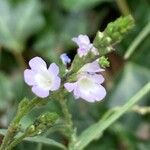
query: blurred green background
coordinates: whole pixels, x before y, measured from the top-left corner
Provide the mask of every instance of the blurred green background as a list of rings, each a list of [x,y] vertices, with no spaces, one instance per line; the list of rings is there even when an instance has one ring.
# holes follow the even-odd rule
[[[73,59],[77,48],[71,40],[71,38],[79,35],[80,34],[87,34],[92,41],[98,30],[103,31],[108,23],[123,15],[130,13],[134,16],[136,26],[124,39],[122,42],[115,47],[115,51],[108,55],[111,64],[111,68],[107,69],[104,75],[106,79],[105,82],[105,86],[107,90],[107,96],[103,102],[96,103],[92,104],[81,100],[73,100],[73,96],[69,96],[69,102],[68,104],[73,115],[73,120],[78,129],[78,134],[91,124],[99,120],[106,110],[123,104],[150,80],[150,33],[145,37],[135,50],[129,59],[125,61],[123,57],[125,53],[133,41],[150,21],[150,0],[63,0],[0,0],[0,128],[7,128],[7,127],[15,112],[18,104],[21,99],[25,97],[31,98],[34,97],[29,87],[24,83],[23,76],[23,71],[28,65],[28,61],[35,56],[39,56],[45,59],[47,63],[54,62],[59,63],[59,58],[60,54],[66,52]],[[133,112],[129,112],[114,124],[104,133],[103,137],[92,142],[86,150],[150,150],[150,114],[142,115]],[[24,126],[30,124],[42,111],[57,111],[61,116],[61,111],[59,105],[54,102],[49,102],[47,106],[31,112],[22,122]],[[38,150],[38,146],[36,144],[23,142],[14,149],[19,150],[33,149]],[[49,136],[65,144],[66,140],[65,137],[59,133],[51,133]],[[150,94],[141,101],[139,105],[148,106],[150,105]],[[43,146],[43,150],[53,149],[57,149],[49,146]],[[2,138],[0,137],[0,143]]]

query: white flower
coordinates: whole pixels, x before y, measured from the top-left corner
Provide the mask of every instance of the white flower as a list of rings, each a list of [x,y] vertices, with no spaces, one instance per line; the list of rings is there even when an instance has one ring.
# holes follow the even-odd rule
[[[96,61],[92,63],[89,63],[84,66],[79,70],[77,78],[78,78],[76,82],[72,83],[65,83],[64,86],[69,92],[73,92],[74,95],[76,99],[81,98],[89,102],[93,102],[102,100],[106,95],[106,91],[104,87],[101,85],[104,81],[104,77],[101,75],[97,73],[101,73],[99,72],[103,71],[105,70],[100,68],[98,63]]]
[[[24,79],[27,84],[31,86],[32,86],[32,91],[38,96],[44,98],[48,96],[49,95],[49,91],[54,91],[58,89],[59,89],[61,80],[59,76],[58,77],[59,70],[58,66],[54,63],[51,64],[47,70],[47,66],[45,62],[42,58],[38,57],[35,57],[29,61],[29,67],[30,65],[31,69],[26,69],[24,72]]]
[[[98,55],[99,54],[97,50],[93,45],[94,44],[90,43],[90,40],[88,36],[86,35],[80,35],[77,37],[71,39],[80,47],[77,49],[77,50],[79,57],[86,56],[90,50],[96,55]]]

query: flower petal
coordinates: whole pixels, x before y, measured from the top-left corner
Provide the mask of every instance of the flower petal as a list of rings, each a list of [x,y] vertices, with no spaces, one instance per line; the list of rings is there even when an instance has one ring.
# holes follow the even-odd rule
[[[87,45],[90,44],[90,41],[88,36],[86,35],[81,35],[83,34],[80,35],[77,37],[71,39],[80,47],[83,45]]]
[[[31,86],[31,85],[35,85],[35,80],[34,79],[35,75],[34,71],[30,70],[31,69],[26,69],[24,72],[24,79],[27,84]]]
[[[60,55],[60,58],[63,64],[66,65],[70,63],[71,61],[71,59],[66,55],[68,54],[64,53]]]
[[[36,57],[32,58],[29,62],[29,66],[30,66],[32,70],[37,71],[43,70],[42,69],[47,67],[46,63],[45,62],[42,58],[38,57]]]
[[[73,91],[76,86],[76,84],[74,83],[65,83],[64,86],[66,89],[66,90],[70,92]]]
[[[79,71],[80,72],[84,72],[95,73],[100,72],[105,70],[101,68],[100,67],[97,61],[93,61],[95,62],[85,64]]]
[[[49,69],[48,67],[49,72],[53,73],[54,75],[58,75],[59,71],[59,67],[54,63],[52,63],[49,67]]]
[[[77,51],[77,52],[79,56],[79,57],[86,56],[87,55],[89,51],[86,49],[82,48],[78,48]]]
[[[49,96],[49,91],[48,90],[44,90],[41,88],[37,86],[33,86],[32,88],[32,92],[36,94],[38,97],[45,98]]]
[[[99,74],[92,74],[94,75],[89,75],[89,76],[91,79],[92,80],[96,83],[98,84],[102,84],[104,81],[105,80],[103,76]]]
[[[102,80],[100,81],[104,80],[102,78],[98,76],[98,77],[93,78],[91,74],[90,77],[91,75],[90,79],[88,74],[87,76],[85,76],[78,81],[78,87],[77,87],[79,91],[80,95],[81,98],[89,102],[99,101],[103,99],[105,97],[106,93],[106,91],[104,87],[97,83],[98,82],[94,80],[98,79],[96,80]]]
[[[93,95],[89,93],[88,94],[85,90],[84,93],[82,90],[81,93],[80,97],[84,100],[90,102],[95,102],[95,99]]]
[[[60,77],[56,76],[53,82],[53,85],[50,90],[53,91],[57,90],[58,89],[59,89],[61,82],[61,81]]]
[[[94,88],[95,89],[91,91],[91,95],[93,95],[94,99],[97,101],[99,101],[103,99],[106,95],[106,91],[104,87],[100,85],[98,85]]]
[[[75,99],[76,99],[80,98],[81,94],[79,89],[76,85],[73,92]]]

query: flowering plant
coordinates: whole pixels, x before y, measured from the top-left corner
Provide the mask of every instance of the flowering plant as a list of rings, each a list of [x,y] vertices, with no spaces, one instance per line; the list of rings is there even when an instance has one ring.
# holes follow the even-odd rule
[[[64,145],[58,142],[50,141],[54,145],[60,147],[58,148],[73,150],[80,150],[85,148],[90,142],[96,138],[101,136],[105,129],[106,129],[115,121],[121,116],[131,107],[142,97],[147,94],[150,89],[149,83],[134,97],[117,112],[113,112],[109,111],[103,116],[101,120],[84,131],[81,135],[77,135],[77,130],[73,122],[71,113],[69,111],[67,103],[69,100],[67,96],[73,94],[74,98],[77,99],[76,104],[80,100],[86,101],[90,103],[98,102],[105,99],[105,97],[107,94],[106,89],[103,83],[104,83],[105,78],[103,74],[105,72],[105,68],[110,66],[110,64],[106,55],[114,50],[115,44],[119,42],[123,37],[134,25],[133,19],[130,15],[125,17],[121,17],[115,21],[109,24],[103,32],[98,31],[96,37],[92,43],[87,35],[80,35],[72,39],[78,46],[77,53],[74,59],[72,60],[65,54],[60,55],[61,62],[61,66],[53,63],[47,66],[46,62],[42,58],[37,56],[31,59],[29,62],[30,69],[26,69],[24,72],[24,81],[30,86],[32,91],[36,97],[31,100],[24,98],[20,103],[16,115],[10,124],[3,140],[0,150],[10,150],[23,140],[28,138],[43,139],[43,137],[39,137],[40,134],[51,128],[59,126],[59,130],[67,139],[67,144]],[[45,105],[51,100],[55,101],[60,104],[63,117],[59,117],[58,112],[47,112],[41,115],[30,125],[22,132],[21,127],[21,119],[31,111],[34,107],[39,106]]]

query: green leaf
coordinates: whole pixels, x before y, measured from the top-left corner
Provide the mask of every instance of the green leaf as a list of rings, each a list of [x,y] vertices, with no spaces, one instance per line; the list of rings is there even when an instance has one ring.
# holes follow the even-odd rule
[[[59,21],[54,28],[53,26],[47,28],[49,29],[45,31],[45,33],[40,34],[39,37],[33,46],[33,47],[35,50],[36,51],[44,57],[48,58],[48,60],[56,62],[58,62],[60,54],[65,49],[66,52],[66,47],[68,47],[72,45],[74,43],[70,40],[74,37],[82,33],[82,34],[86,34],[87,33],[88,25],[86,16],[84,13],[80,13],[80,15],[76,14],[77,13],[73,13],[66,16],[59,15],[58,17],[57,17]],[[52,19],[51,21],[53,22],[57,21]],[[55,12],[51,11],[52,14]],[[61,27],[59,27],[60,25],[61,23]],[[67,23],[67,27],[66,25]]]
[[[12,91],[12,86],[10,81],[6,75],[0,72],[0,110],[5,110],[8,105],[9,104],[11,99],[12,99],[14,95]]]
[[[10,2],[11,1],[5,0],[6,1],[0,0],[0,45],[1,45],[9,49],[14,50],[18,52],[23,50],[25,46],[25,43],[28,37],[35,33],[42,27],[44,22],[43,18],[40,13],[40,3],[36,0],[28,0],[19,2],[16,6],[11,5]]]
[[[124,59],[128,59],[134,52],[144,39],[145,37],[146,39],[146,35],[147,37],[150,33],[150,21],[143,29],[139,34],[130,45],[126,52],[124,56]]]
[[[24,139],[24,141],[26,141],[36,143],[40,143],[48,145],[50,145],[61,148],[62,149],[66,149],[66,148],[63,144],[59,143],[54,140],[40,136],[35,136],[37,137],[29,137]],[[6,129],[0,129],[0,133],[1,135],[5,135],[7,131]]]
[[[121,72],[121,74],[117,79],[118,81],[114,83],[114,85],[113,89],[110,94],[109,100],[108,101],[108,105],[110,108],[118,106],[121,106],[126,103],[128,99],[142,87],[150,80],[150,75],[149,77],[150,71],[148,69],[130,62],[127,62],[125,66]],[[141,102],[144,103],[144,101]]]
[[[60,143],[59,143],[54,140],[40,136],[36,136],[38,137],[26,138],[25,137],[25,141],[33,142],[37,143],[41,143],[54,146],[64,149],[66,149],[64,145]]]
[[[85,0],[62,0],[62,5],[63,5],[65,9],[72,11],[80,11],[81,9],[81,11],[85,9],[91,8],[103,2],[107,2],[105,1],[110,2],[112,2],[112,0],[87,0],[89,1]]]
[[[81,134],[78,139],[75,145],[75,148],[79,150],[80,150],[84,148],[93,140],[99,138],[108,127],[118,119],[132,107],[147,94],[150,92],[150,82],[148,83],[140,90],[124,105],[122,107],[119,111],[117,111],[111,115],[107,119],[103,119],[96,123],[91,126],[81,133]]]

